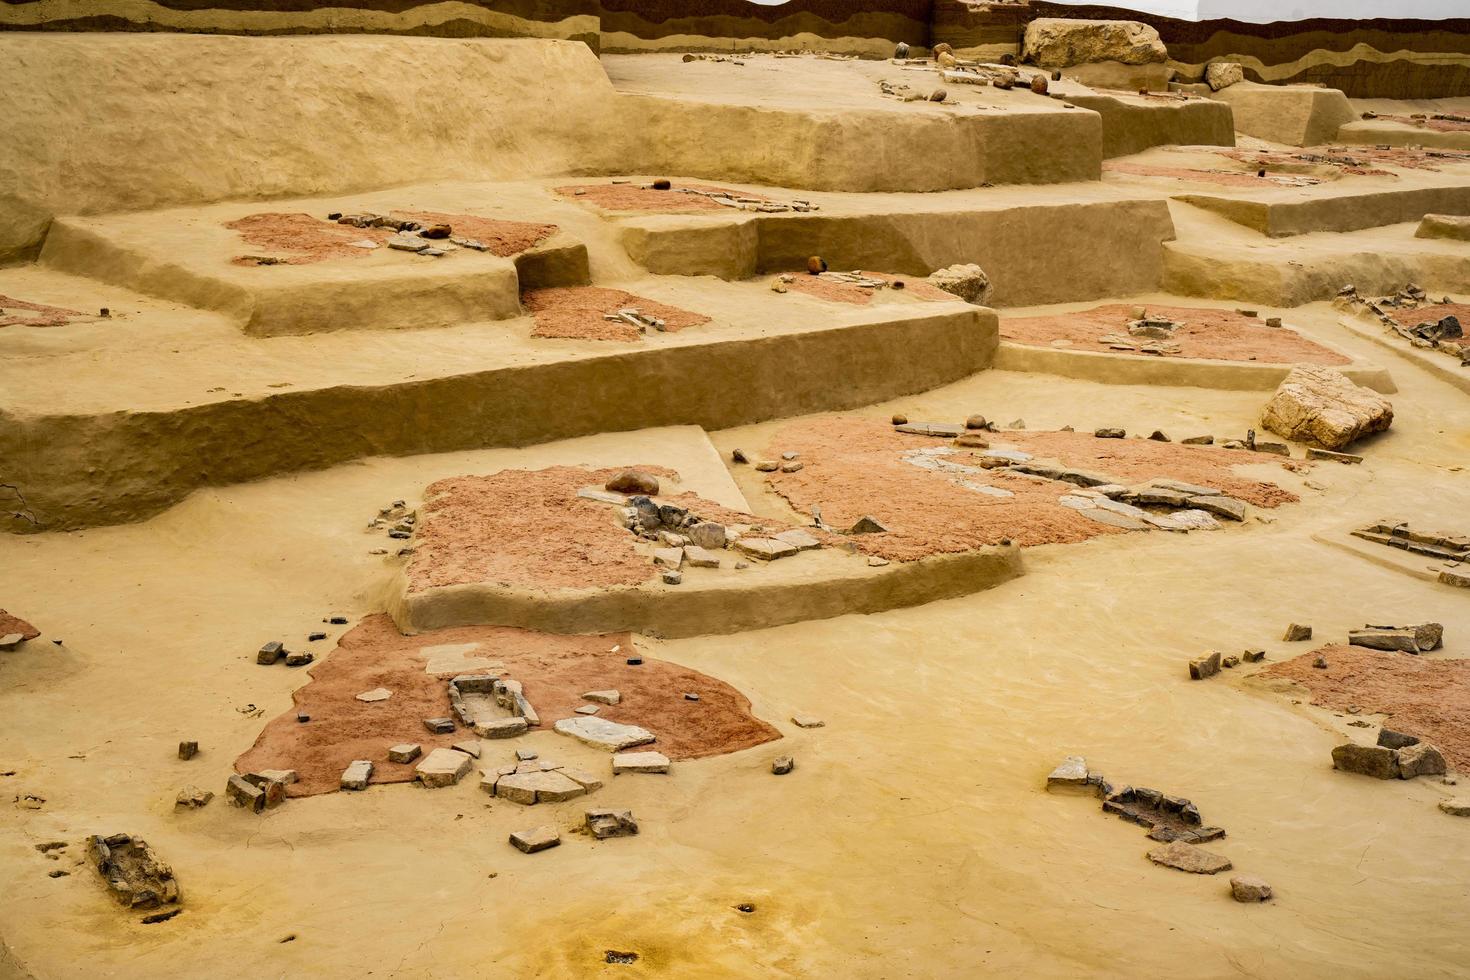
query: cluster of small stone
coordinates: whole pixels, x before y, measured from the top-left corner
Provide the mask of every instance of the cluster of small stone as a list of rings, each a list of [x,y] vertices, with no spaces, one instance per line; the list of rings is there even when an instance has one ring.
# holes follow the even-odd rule
[[[1439,569],[1438,582],[1470,589],[1470,571],[1462,567],[1470,562],[1470,535],[1460,534],[1417,532],[1412,530],[1407,523],[1380,521],[1352,531],[1354,537],[1442,560],[1447,564]]]
[[[273,665],[283,660],[288,667],[298,667],[307,665],[313,662],[315,655],[307,651],[293,651],[286,649],[282,641],[274,640],[264,644],[257,653],[256,663],[260,665]]]
[[[369,531],[387,527],[388,537],[399,540],[407,540],[413,535],[417,520],[417,512],[409,508],[404,500],[396,500],[386,507],[380,509],[377,516],[366,525]]]
[[[1380,779],[1410,779],[1425,775],[1444,775],[1447,771],[1446,762],[1440,750],[1416,737],[1384,728],[1380,730],[1373,746],[1347,742],[1332,749],[1333,767],[1338,770],[1365,775]]]
[[[94,835],[87,839],[88,854],[92,863],[119,904],[131,909],[157,909],[165,905],[177,905],[181,899],[180,889],[171,867],[159,859],[153,850],[144,840],[125,834],[115,834],[105,837]],[[160,921],[178,913],[176,909],[160,915],[147,917],[144,921]]]
[[[437,258],[458,247],[479,251],[488,251],[488,246],[478,240],[454,235],[452,226],[447,224],[424,225],[416,221],[369,213],[344,214],[335,212],[328,215],[327,219],[336,223],[361,228],[388,228],[396,233],[386,241],[389,248]],[[377,242],[365,241],[357,244],[365,248],[377,248]]]
[[[1386,329],[1403,338],[1416,347],[1441,351],[1459,359],[1462,367],[1470,367],[1470,344],[1466,340],[1463,326],[1455,315],[1431,316],[1413,326],[1406,326],[1387,313],[1386,309],[1415,309],[1436,304],[1420,286],[1410,283],[1392,294],[1373,301],[1360,296],[1353,285],[1346,285],[1338,293],[1337,304],[1342,307],[1373,314]],[[1445,295],[1438,303],[1449,306],[1453,301]]]
[[[1227,834],[1221,827],[1205,826],[1198,809],[1190,800],[1147,788],[1113,787],[1102,774],[1089,769],[1083,756],[1069,756],[1047,777],[1047,792],[1092,795],[1102,799],[1102,810],[1149,829],[1147,837],[1163,845],[1146,851],[1146,857],[1154,863],[1186,872],[1211,875],[1232,869],[1232,862],[1226,857],[1206,850],[1197,845],[1223,838]],[[1232,897],[1238,902],[1260,902],[1272,898],[1271,886],[1255,876],[1237,875],[1230,881]]]

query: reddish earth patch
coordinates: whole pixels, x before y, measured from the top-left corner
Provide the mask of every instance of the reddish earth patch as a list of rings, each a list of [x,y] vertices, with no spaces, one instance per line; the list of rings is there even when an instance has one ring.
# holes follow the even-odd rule
[[[13,634],[20,634],[27,640],[33,639],[40,635],[40,631],[27,621],[8,613],[5,609],[0,609],[0,637]]]
[[[558,226],[554,224],[524,222],[487,218],[473,215],[427,211],[394,211],[391,216],[416,221],[424,225],[446,224],[450,226],[455,237],[474,239],[485,245],[490,253],[500,257],[509,257],[533,248],[557,232]]]
[[[1097,522],[1056,501],[1077,489],[1069,483],[1036,480],[992,471],[972,479],[1012,492],[1013,497],[994,497],[959,485],[948,474],[922,469],[901,458],[906,451],[948,444],[945,440],[901,433],[879,420],[845,416],[805,420],[780,429],[766,452],[770,459],[785,451],[797,451],[805,467],[794,473],[768,473],[767,483],[801,514],[819,506],[826,524],[843,529],[869,514],[890,529],[884,533],[856,535],[848,538],[861,552],[894,560],[917,560],[934,554],[963,552],[1009,540],[1024,546],[1077,542],[1123,530]],[[1297,499],[1273,484],[1233,477],[1232,467],[1246,461],[1236,451],[1139,440],[1103,440],[1077,433],[1007,431],[988,434],[993,446],[1012,445],[1039,458],[1053,458],[1069,466],[1103,471],[1127,483],[1163,476],[1213,486],[1237,498],[1266,508]],[[979,454],[961,450],[945,460],[978,467]]]
[[[824,300],[859,305],[868,305],[879,290],[850,283],[827,279],[803,271],[787,273],[793,278],[786,288]],[[855,270],[861,275],[890,283],[903,282],[904,286],[901,290],[890,287],[892,296],[906,296],[925,301],[954,301],[959,298],[943,290],[922,278],[915,279],[887,274]]]
[[[573,200],[589,203],[607,211],[623,212],[690,213],[714,211],[734,211],[734,209],[717,203],[702,194],[679,193],[678,187],[717,194],[728,194],[741,199],[764,202],[770,199],[760,195],[719,186],[693,183],[675,185],[669,190],[656,190],[632,184],[607,184],[561,185],[553,189],[560,195]]]
[[[376,250],[355,246],[353,242],[372,241],[382,246],[394,233],[391,229],[343,225],[304,213],[258,213],[230,222],[224,226],[240,233],[247,244],[259,249],[277,264],[303,265],[336,258],[362,257]],[[503,258],[533,247],[557,231],[557,226],[486,218],[470,215],[424,211],[392,212],[393,217],[417,221],[423,224],[449,224],[456,237],[474,238],[486,245],[489,252]],[[259,256],[239,256],[232,260],[235,265],[260,265]]]
[[[1122,304],[1110,304],[1083,311],[1035,317],[1001,318],[1000,338],[1029,346],[1048,347],[1056,340],[1069,341],[1068,348],[1152,357],[1163,356],[1277,363],[1349,364],[1351,359],[1318,344],[1285,327],[1266,327],[1262,319],[1246,317],[1231,310],[1178,307],[1147,307],[1148,314],[1168,318],[1184,324],[1171,338],[1180,348],[1180,354],[1157,355],[1111,349],[1102,337],[1109,335],[1128,336],[1127,327],[1135,307]],[[1149,342],[1148,338],[1131,338],[1142,344]]]
[[[1436,322],[1447,316],[1453,315],[1459,320],[1467,336],[1456,339],[1446,339],[1443,343],[1470,346],[1470,304],[1452,303],[1425,304],[1413,309],[1380,306],[1393,320],[1403,326],[1412,328],[1426,322]]]
[[[637,328],[627,322],[606,320],[604,316],[628,308],[637,309],[640,314],[664,320],[666,333],[711,322],[709,317],[651,300],[620,290],[601,287],[556,287],[523,292],[521,301],[536,319],[531,335],[538,338],[637,341],[644,336]]]
[[[1262,151],[1237,148],[1217,151],[1222,155],[1254,166],[1299,166],[1303,165],[1330,166],[1343,174],[1359,175],[1392,176],[1391,172],[1379,168],[1387,166],[1409,169],[1436,170],[1446,161],[1445,151],[1435,150],[1440,156],[1430,156],[1430,151],[1421,148],[1365,146],[1339,146],[1333,145],[1318,150],[1286,151],[1280,150]]]
[[[86,315],[80,312],[64,308],[29,302],[0,294],[0,327],[26,325],[24,326],[47,327],[63,326]]]
[[[536,471],[510,470],[483,476],[464,476],[441,480],[428,487],[415,539],[415,552],[408,571],[411,591],[469,583],[487,583],[504,587],[577,588],[632,586],[654,578],[659,569],[634,548],[641,540],[614,522],[609,505],[577,497],[577,491],[587,486],[601,489],[608,479],[626,467],[597,470],[562,465]],[[730,510],[691,494],[665,494],[657,499],[683,507],[702,517],[724,523],[757,525],[777,532],[792,525]],[[676,475],[664,467],[634,466],[665,480]]]
[[[673,663],[646,658],[640,667],[625,662],[635,648],[630,635],[562,636],[506,627],[460,627],[403,637],[387,615],[373,615],[343,636],[335,650],[308,670],[311,681],[293,694],[293,708],[268,723],[252,748],[235,761],[236,772],[295,768],[300,778],[287,792],[296,798],[338,790],[341,773],[353,759],[369,759],[375,764],[373,783],[411,782],[415,765],[388,762],[387,748],[403,742],[421,744],[425,751],[475,737],[469,729],[438,737],[427,732],[422,719],[451,716],[446,678],[426,674],[423,647],[447,644],[480,643],[484,654],[506,665],[498,674],[521,681],[546,730],[587,702],[580,696],[588,690],[618,689],[622,703],[599,708],[598,717],[645,727],[658,737],[653,747],[673,759],[697,758],[737,751],[780,738],[776,729],[752,715],[749,699],[724,682]],[[482,766],[510,763],[517,740],[483,740]],[[356,701],[356,695],[379,686],[394,692],[388,700],[371,703]],[[699,693],[699,702],[685,701],[684,692]],[[310,722],[297,723],[297,712],[309,714]]]
[[[1440,132],[1470,132],[1470,122],[1445,119],[1415,118],[1410,115],[1386,114],[1376,118],[1388,120]]]
[[[1229,171],[1154,165],[1112,160],[1103,162],[1104,171],[1136,176],[1172,178],[1182,180],[1211,183],[1231,187],[1260,187],[1268,183],[1282,183],[1272,179],[1271,174],[1263,178],[1256,175]],[[1293,176],[1290,185],[1299,187],[1302,181],[1320,182],[1320,178]]]
[[[1434,658],[1341,645],[1330,645],[1267,667],[1261,674],[1289,679],[1310,690],[1312,703],[1340,712],[1355,706],[1363,712],[1388,715],[1387,727],[1416,736],[1439,747],[1452,767],[1463,770],[1470,766],[1470,660]],[[1326,670],[1311,666],[1319,655],[1328,662]]]

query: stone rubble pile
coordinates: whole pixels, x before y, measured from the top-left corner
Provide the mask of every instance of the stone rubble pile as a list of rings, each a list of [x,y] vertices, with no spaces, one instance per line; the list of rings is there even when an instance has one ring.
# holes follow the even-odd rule
[[[1470,588],[1470,535],[1459,534],[1415,532],[1405,523],[1380,521],[1350,532],[1355,537],[1437,559],[1444,563],[1437,567],[1439,583]]]
[[[385,228],[396,232],[386,242],[389,248],[438,258],[457,248],[464,248],[477,251],[487,251],[489,247],[478,240],[454,235],[452,227],[448,224],[424,225],[417,221],[366,212],[347,214],[333,212],[326,219],[342,225],[361,228]],[[356,244],[366,249],[378,248],[377,242],[365,240]]]
[[[181,901],[180,889],[171,867],[162,861],[145,841],[126,834],[105,836],[93,835],[87,839],[88,855],[93,865],[119,904],[129,909],[156,909],[165,905],[176,905]]]
[[[1340,745],[1332,749],[1333,766],[1337,770],[1369,776],[1380,779],[1410,779],[1423,775],[1444,775],[1447,771],[1446,761],[1439,749],[1414,737],[1385,729],[1380,731],[1376,744],[1370,746],[1353,743]]]
[[[1345,285],[1339,292],[1335,304],[1340,308],[1374,316],[1390,332],[1406,340],[1415,347],[1440,351],[1459,360],[1461,367],[1470,367],[1470,342],[1457,315],[1436,313],[1435,306],[1451,306],[1453,302],[1447,295],[1437,302],[1429,298],[1425,290],[1412,282],[1392,294],[1373,300],[1360,296],[1353,285]],[[1393,309],[1419,310],[1425,309],[1425,318],[1411,326],[1406,326],[1386,311]]]

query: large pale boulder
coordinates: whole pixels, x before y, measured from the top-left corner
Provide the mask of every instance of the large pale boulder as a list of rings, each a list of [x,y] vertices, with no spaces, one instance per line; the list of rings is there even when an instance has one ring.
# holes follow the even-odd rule
[[[1243,66],[1239,63],[1227,62],[1214,62],[1207,65],[1205,69],[1205,80],[1212,91],[1218,91],[1240,82],[1244,80]]]
[[[1023,61],[1047,68],[1060,68],[1111,61],[1129,65],[1157,64],[1167,61],[1167,50],[1155,29],[1141,22],[1058,18],[1038,18],[1028,24],[1024,35],[1022,51]]]
[[[991,287],[991,282],[982,268],[976,264],[957,264],[934,272],[928,278],[930,283],[945,291],[949,292],[968,302],[983,305],[988,297]]]
[[[1365,435],[1386,430],[1393,420],[1393,408],[1388,400],[1370,389],[1357,385],[1338,371],[1321,366],[1296,366],[1287,376],[1263,410],[1262,423],[1267,430],[1292,440],[1317,444],[1329,449],[1341,449]]]
[[[1444,238],[1463,241],[1470,241],[1470,216],[1435,214],[1425,214],[1414,237],[1423,238]]]

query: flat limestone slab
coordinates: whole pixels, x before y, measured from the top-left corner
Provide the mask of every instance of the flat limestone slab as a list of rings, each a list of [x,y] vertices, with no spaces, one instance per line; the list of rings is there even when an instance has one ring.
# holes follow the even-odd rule
[[[453,785],[469,772],[473,764],[473,756],[455,749],[439,747],[432,750],[416,767],[417,778],[424,786],[434,788]]]
[[[593,716],[580,716],[575,718],[568,718],[557,721],[554,726],[556,731],[589,745],[610,751],[617,751],[655,741],[655,735],[642,727],[621,724]]]

